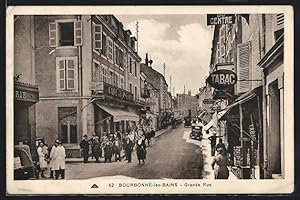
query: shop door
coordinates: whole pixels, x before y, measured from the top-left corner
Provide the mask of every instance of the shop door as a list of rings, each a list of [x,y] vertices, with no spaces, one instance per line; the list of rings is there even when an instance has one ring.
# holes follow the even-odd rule
[[[269,142],[270,154],[270,166],[272,170],[272,174],[281,174],[281,146],[280,127],[280,95],[278,87],[278,83],[276,80],[274,83],[270,84],[269,88],[270,94],[270,111],[269,128],[270,134],[269,132],[269,137],[270,144]]]

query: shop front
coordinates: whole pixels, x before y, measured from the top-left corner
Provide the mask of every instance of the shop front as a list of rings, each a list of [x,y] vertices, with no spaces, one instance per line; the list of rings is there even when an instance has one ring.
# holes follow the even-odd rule
[[[136,105],[133,99],[133,94],[127,91],[117,87],[101,81],[101,87],[94,89],[93,93],[94,103],[94,117],[95,131],[96,135],[101,138],[104,134],[113,133],[119,131],[123,134],[131,130],[133,126],[137,125],[140,119],[139,114],[139,106]]]
[[[263,142],[262,133],[262,87],[260,86],[248,92],[239,97],[234,103],[228,106],[222,111],[227,113],[221,117],[219,120],[226,124],[225,139],[227,145],[227,149],[228,157],[230,161],[230,165],[233,172],[238,178],[243,179],[262,179],[263,161],[262,146]]]

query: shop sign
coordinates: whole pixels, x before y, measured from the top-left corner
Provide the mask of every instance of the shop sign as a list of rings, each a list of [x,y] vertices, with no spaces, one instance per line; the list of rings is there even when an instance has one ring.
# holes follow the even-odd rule
[[[37,102],[38,100],[38,93],[30,91],[26,91],[18,89],[15,89],[14,93],[15,91],[15,100],[24,101]]]
[[[235,22],[235,15],[233,14],[207,14],[207,25],[215,25],[230,24],[234,24]]]
[[[133,94],[122,89],[114,86],[113,85],[105,84],[104,82],[104,94],[105,94],[116,97],[123,100],[129,101],[133,101]]]
[[[224,90],[229,88],[233,86],[237,81],[237,77],[236,73],[230,70],[222,69],[221,70],[217,70],[211,73],[207,79],[207,81],[209,84],[211,86],[215,88],[220,90]]]
[[[214,104],[215,102],[215,100],[213,99],[204,99],[203,102],[205,104]]]

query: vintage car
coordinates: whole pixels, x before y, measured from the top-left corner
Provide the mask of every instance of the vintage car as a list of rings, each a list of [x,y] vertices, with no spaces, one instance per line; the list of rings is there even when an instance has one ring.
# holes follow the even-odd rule
[[[193,139],[200,140],[201,142],[203,134],[202,133],[202,129],[203,127],[199,125],[194,125],[193,123],[192,129],[190,134],[190,138]]]
[[[34,161],[33,162],[32,157],[29,146],[27,145],[22,145],[15,145],[14,148],[14,179],[17,180],[22,180],[31,179],[35,177],[36,173],[36,169]]]
[[[190,127],[192,123],[192,119],[189,117],[185,117],[184,120],[184,127]]]

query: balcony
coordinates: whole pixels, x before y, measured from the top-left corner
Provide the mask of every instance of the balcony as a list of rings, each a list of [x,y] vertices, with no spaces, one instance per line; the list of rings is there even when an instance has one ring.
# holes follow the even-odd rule
[[[120,100],[125,101],[130,103],[134,103],[134,101],[133,94],[125,90],[110,84],[105,82],[91,82],[90,85],[90,89],[92,92],[92,96],[95,97],[100,97],[104,96],[105,97],[109,97]]]

